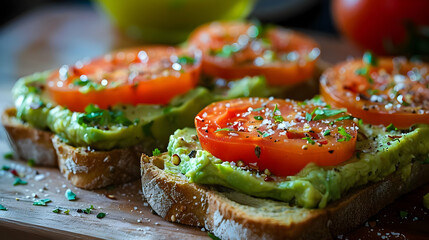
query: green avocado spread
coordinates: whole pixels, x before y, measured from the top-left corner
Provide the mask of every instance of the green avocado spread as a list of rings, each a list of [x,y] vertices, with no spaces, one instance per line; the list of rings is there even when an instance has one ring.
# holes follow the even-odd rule
[[[264,96],[268,94],[265,80],[258,77],[241,79],[231,84],[227,88],[215,91],[202,87],[198,87],[181,96],[176,97],[167,105],[147,105],[143,104],[135,106],[129,105],[117,105],[108,110],[102,110],[95,107],[87,107],[88,113],[73,112],[51,101],[43,87],[50,72],[46,72],[38,73],[22,78],[17,82],[12,90],[17,110],[17,118],[36,128],[55,132],[64,142],[77,147],[89,147],[99,150],[107,150],[132,146],[142,142],[149,143],[152,149],[156,147],[165,148],[170,136],[176,129],[193,126],[194,116],[204,107],[214,101],[238,97],[253,96]]]
[[[176,131],[170,138],[168,149],[168,155],[163,155],[166,171],[184,174],[190,182],[202,184],[213,184],[225,186],[243,192],[252,196],[270,198],[290,203],[293,206],[309,208],[324,208],[328,202],[338,199],[351,188],[378,181],[395,172],[405,179],[410,175],[412,164],[424,164],[429,155],[429,125],[418,125],[406,131],[386,130],[386,128],[360,124],[359,135],[356,148],[356,154],[349,160],[335,167],[320,167],[310,163],[296,175],[281,178],[273,176],[274,181],[265,181],[265,177],[262,173],[246,170],[231,163],[222,161],[201,148],[195,129],[187,128]],[[171,159],[176,153],[180,158],[180,162],[177,166],[172,163]]]

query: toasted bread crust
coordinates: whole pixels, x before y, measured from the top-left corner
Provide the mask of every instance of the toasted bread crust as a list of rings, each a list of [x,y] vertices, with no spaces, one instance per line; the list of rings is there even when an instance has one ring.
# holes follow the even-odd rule
[[[141,162],[142,169],[142,187],[144,196],[155,212],[168,221],[177,222],[188,225],[204,227],[222,239],[329,239],[346,232],[361,224],[399,196],[429,181],[424,175],[429,173],[429,165],[414,164],[411,176],[404,181],[399,174],[394,174],[383,180],[354,190],[350,192],[340,200],[333,202],[323,209],[309,209],[290,207],[288,204],[266,199],[259,199],[229,190],[190,183],[183,177],[163,171],[163,162],[162,157],[148,157],[143,154]]]
[[[139,165],[140,155],[143,151],[141,146],[103,151],[88,150],[87,148],[71,146],[63,142],[51,132],[36,129],[24,123],[16,118],[16,108],[10,108],[5,111],[2,116],[2,123],[8,134],[12,146],[20,159],[28,160],[35,159],[35,165],[55,167],[58,166],[63,174],[71,183],[80,188],[91,189],[101,188],[113,184],[118,184],[127,182],[140,178]]]
[[[52,142],[58,157],[58,163],[61,173],[75,186],[86,189],[94,189],[104,187],[113,184],[125,183],[139,178],[140,174],[139,169],[139,162],[140,154],[144,151],[137,146],[127,148],[108,150],[110,151],[97,151],[82,147],[74,147],[62,142],[58,136],[53,136]]]
[[[33,159],[35,164],[39,166],[56,167],[57,165],[57,158],[56,153],[51,141],[53,134],[50,132],[36,129],[24,123],[16,118],[16,108],[9,108],[4,111],[1,118],[2,123],[6,131],[12,147],[20,159],[27,160]]]

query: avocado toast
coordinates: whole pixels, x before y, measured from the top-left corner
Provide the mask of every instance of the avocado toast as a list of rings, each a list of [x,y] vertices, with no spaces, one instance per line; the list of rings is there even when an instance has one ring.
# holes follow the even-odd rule
[[[428,182],[429,164],[429,134],[427,98],[421,98],[428,87],[424,87],[414,96],[412,90],[415,84],[424,84],[428,79],[422,71],[421,77],[408,81],[407,75],[409,63],[404,61],[386,72],[386,62],[393,59],[382,59],[381,68],[364,57],[363,61],[347,62],[353,64],[353,69],[332,68],[338,71],[336,77],[329,86],[342,86],[339,91],[352,91],[343,95],[350,97],[354,89],[346,85],[361,80],[361,84],[354,87],[363,91],[355,99],[366,108],[361,111],[376,111],[362,121],[346,113],[346,109],[334,108],[317,98],[307,102],[295,102],[291,100],[261,99],[239,99],[212,104],[201,111],[195,119],[196,129],[177,130],[170,138],[168,153],[153,157],[141,156],[143,193],[151,207],[166,220],[206,228],[222,239],[329,239],[352,229],[366,220],[401,195]],[[389,116],[377,109],[384,96]],[[395,99],[386,98],[382,93],[395,90]],[[340,74],[348,71],[356,75],[349,78]],[[400,129],[391,124],[390,120],[395,120]],[[395,104],[406,98],[406,104]],[[413,72],[419,72],[421,68],[415,67]],[[375,96],[366,98],[364,94]],[[373,126],[371,121],[379,121]],[[331,76],[333,70],[327,70]],[[378,86],[387,86],[378,90]],[[387,107],[394,105],[393,110]]]
[[[57,166],[57,162],[62,173],[75,185],[82,188],[92,189],[133,180],[139,177],[139,158],[141,153],[151,153],[154,148],[165,149],[169,135],[179,128],[192,125],[194,115],[206,105],[216,100],[240,96],[267,95],[267,88],[262,78],[245,78],[220,89],[195,86],[199,79],[199,73],[184,69],[174,70],[159,77],[152,77],[166,82],[170,76],[174,84],[188,81],[192,85],[183,93],[176,93],[164,103],[136,103],[135,99],[141,96],[140,87],[150,81],[130,83],[119,83],[115,74],[121,74],[122,67],[111,71],[109,75],[105,75],[98,82],[89,78],[96,78],[96,73],[89,74],[73,73],[70,69],[83,64],[79,61],[77,64],[63,67],[57,70],[34,74],[19,80],[13,89],[16,109],[9,109],[3,113],[2,122],[6,129],[12,144],[19,157],[26,160],[33,159],[36,165]],[[69,101],[61,105],[54,99],[55,95],[48,86],[63,69],[69,69],[66,74],[67,80],[59,80],[54,84],[69,82],[65,90],[61,89],[56,92],[62,102],[66,100],[69,89],[74,92]],[[122,94],[117,104],[109,105],[101,109],[98,105],[107,103],[116,97],[115,92],[90,99],[92,95],[102,94],[108,91],[128,91],[139,95],[129,102],[121,101],[127,98],[127,94]],[[96,65],[102,59],[114,55],[148,52],[153,48],[139,48],[126,50],[106,55],[87,64],[87,66]],[[198,60],[185,55],[182,57],[176,52],[176,60],[169,62],[169,67],[176,63],[199,67]],[[163,95],[163,91],[150,93],[155,97]],[[93,70],[81,66],[78,70],[90,72]],[[108,86],[102,86],[104,79],[110,79]],[[183,75],[190,72],[187,80]],[[86,101],[94,104],[80,104]],[[173,87],[166,84],[167,90]],[[146,78],[151,76],[142,75]]]

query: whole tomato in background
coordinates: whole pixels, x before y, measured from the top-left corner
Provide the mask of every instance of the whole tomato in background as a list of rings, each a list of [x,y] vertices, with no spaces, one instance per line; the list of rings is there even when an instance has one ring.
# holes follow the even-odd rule
[[[429,0],[333,0],[332,7],[333,17],[340,32],[358,46],[364,50],[368,49],[379,55],[399,55],[397,54],[429,56]]]

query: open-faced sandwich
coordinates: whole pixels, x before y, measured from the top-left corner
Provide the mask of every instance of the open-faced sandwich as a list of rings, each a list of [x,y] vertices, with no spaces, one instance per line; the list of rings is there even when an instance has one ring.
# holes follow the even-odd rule
[[[215,74],[201,79],[200,74],[207,57],[194,43],[185,49],[167,46],[148,46],[113,52],[91,60],[83,60],[71,65],[65,65],[55,70],[38,73],[20,79],[13,89],[15,108],[8,109],[2,116],[2,121],[19,157],[27,160],[32,159],[37,165],[54,166],[58,165],[62,173],[76,186],[89,189],[98,188],[111,184],[126,182],[139,177],[139,159],[141,153],[150,154],[154,148],[166,149],[169,137],[176,129],[193,126],[193,118],[202,108],[215,101],[240,97],[258,96],[262,97],[270,95],[274,88],[267,86],[264,77],[244,77],[249,74],[218,79],[225,76]],[[300,50],[294,54],[294,59],[276,59],[273,63],[280,69],[284,69],[279,78],[284,74],[282,82],[276,82],[275,85],[288,86],[294,85],[297,81],[303,81],[316,73],[315,68],[303,69],[306,79],[295,79],[301,75],[288,76],[289,72],[297,71],[292,66],[301,66],[303,62],[299,56],[302,54],[314,56],[306,62],[313,64],[318,58],[319,52],[310,54],[313,48],[308,52]],[[256,25],[243,23],[241,28],[246,30],[236,37],[246,38],[246,42],[239,41],[240,49],[233,49],[234,54],[247,53],[250,46],[259,43]],[[267,39],[264,51],[247,57],[250,62],[245,66],[252,65],[260,67],[256,62],[260,55],[269,53],[271,44]],[[298,46],[295,41],[287,51],[293,51]],[[223,61],[228,61],[234,56],[224,56]],[[315,43],[314,48],[318,50]]]
[[[322,78],[321,85],[323,97],[302,102],[269,98],[242,98],[213,103],[202,110],[195,118],[195,129],[187,128],[175,132],[170,138],[168,152],[151,157],[143,155],[141,160],[143,195],[157,214],[169,221],[205,228],[221,239],[329,239],[352,229],[363,222],[399,196],[429,181],[429,76],[427,64],[412,63],[402,58],[385,58],[377,60],[370,54],[365,54],[363,59],[340,64],[325,72]]]

